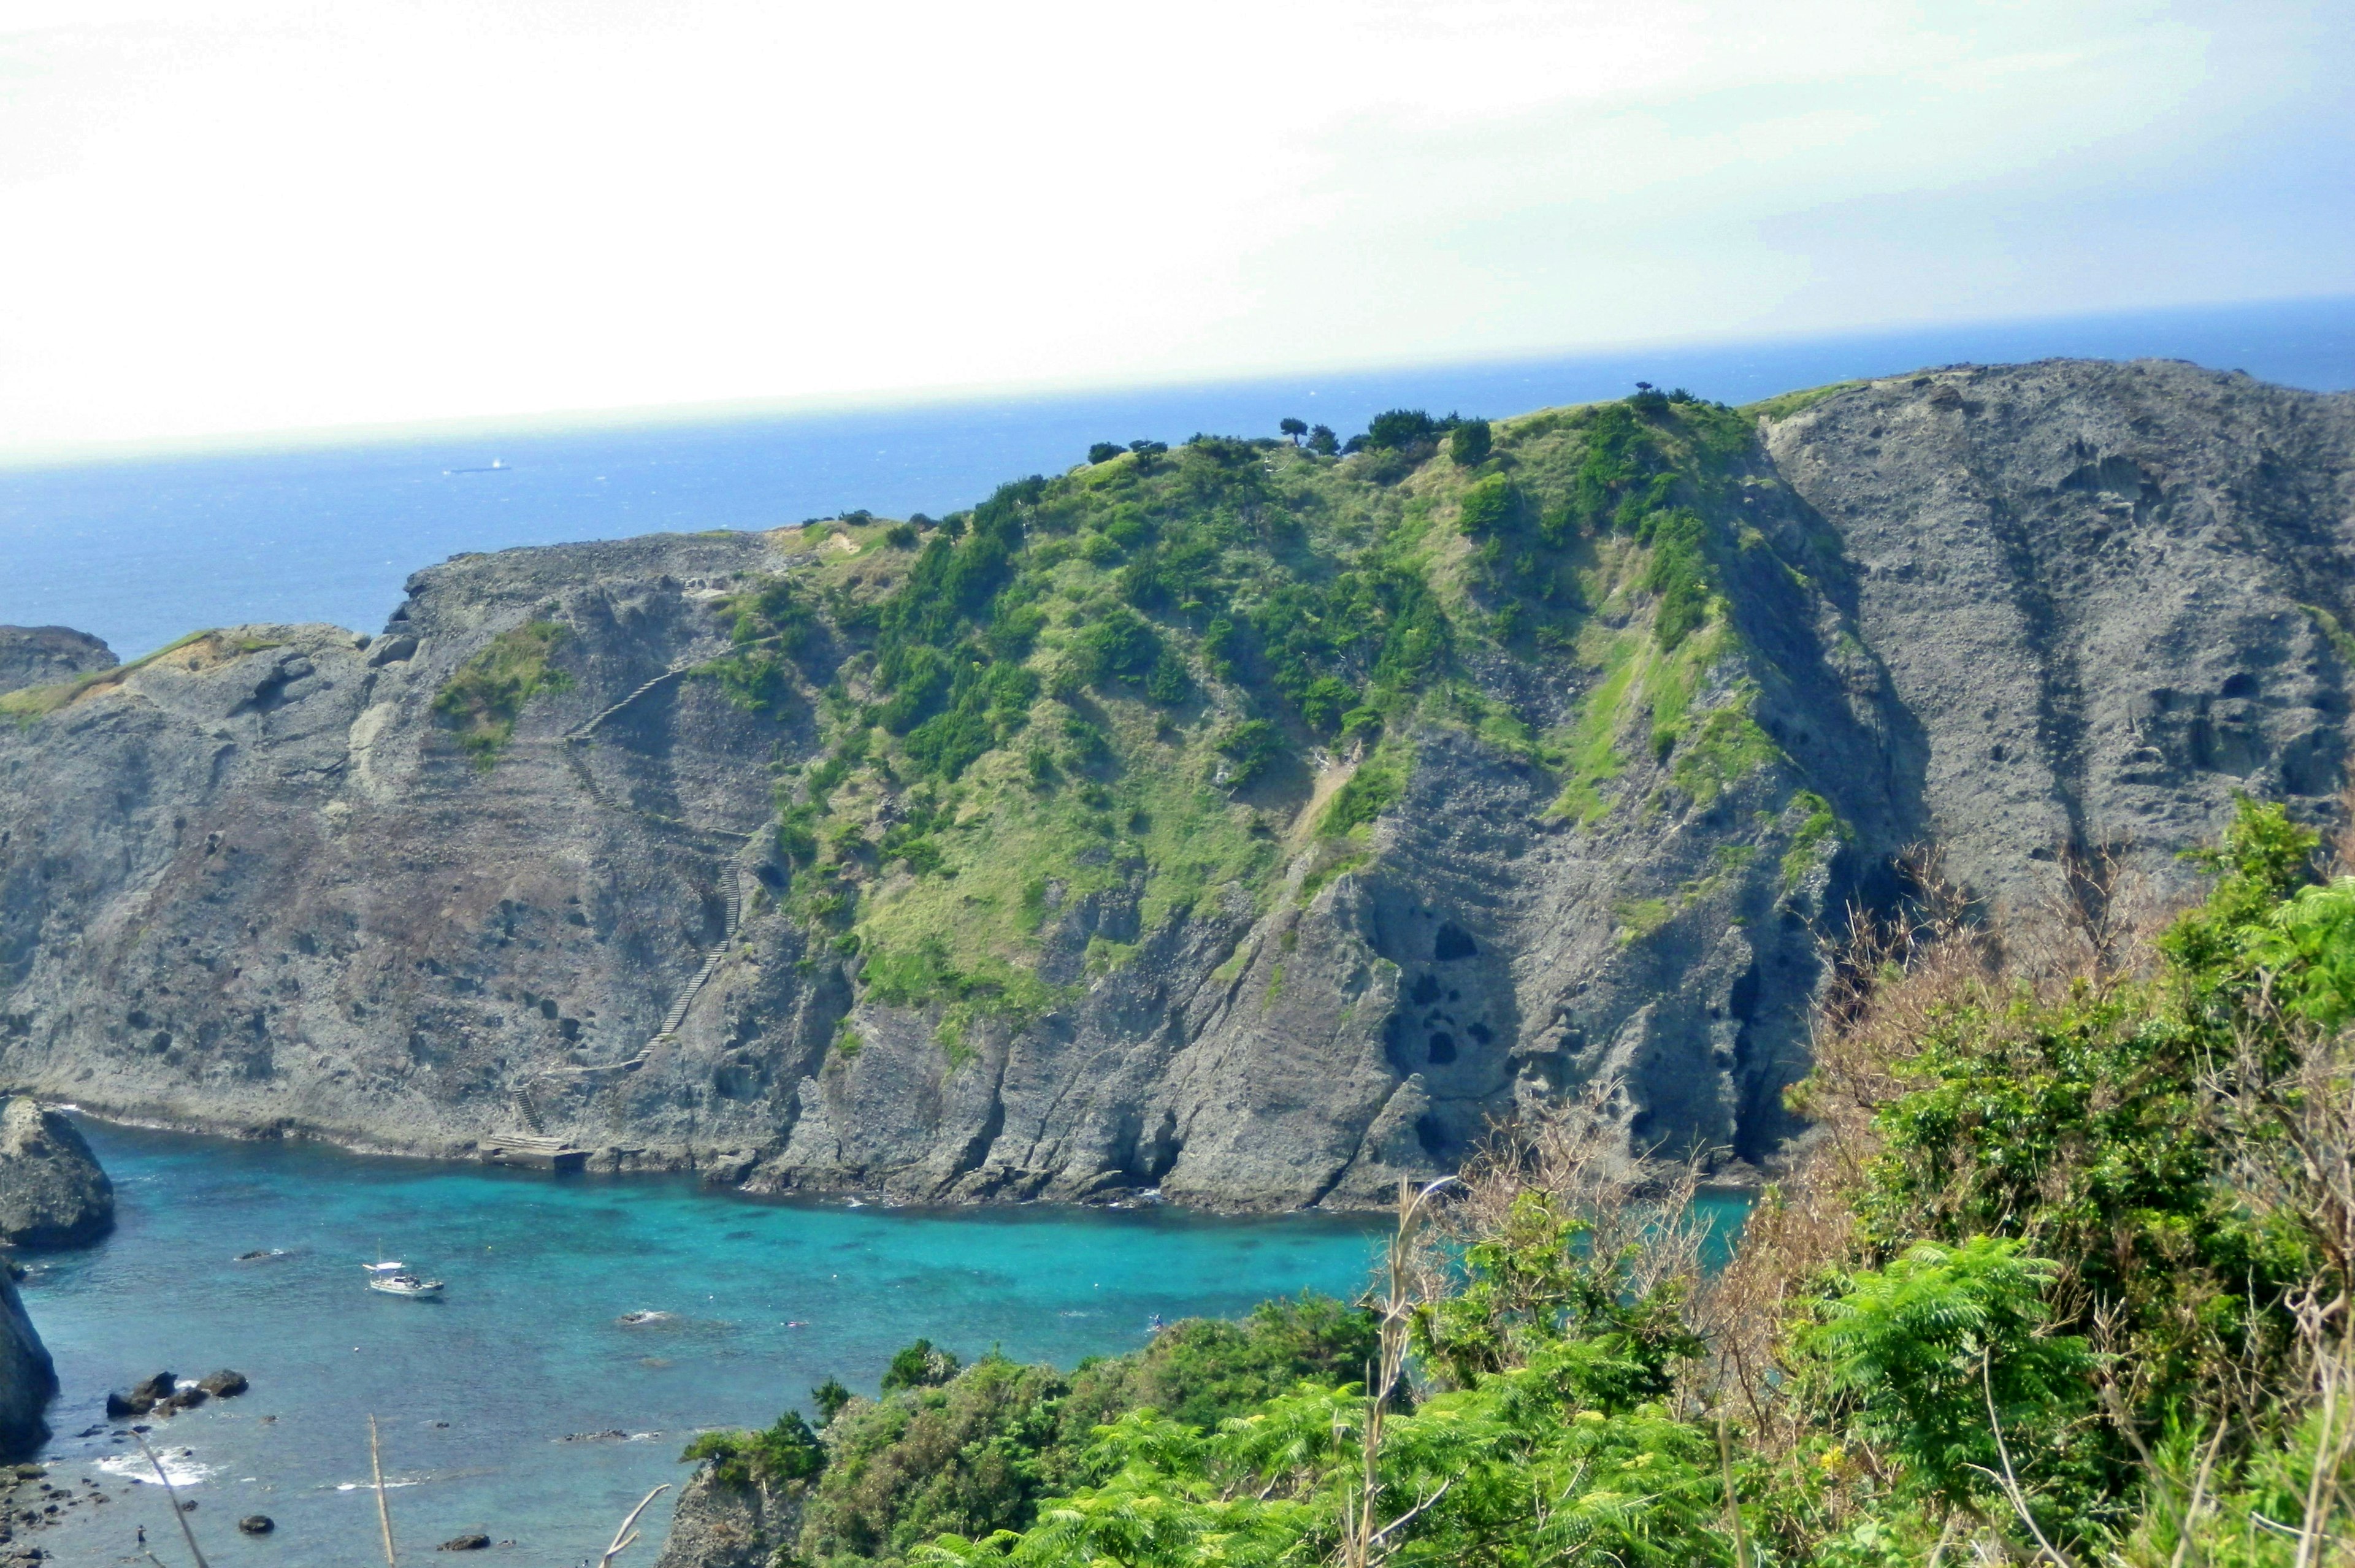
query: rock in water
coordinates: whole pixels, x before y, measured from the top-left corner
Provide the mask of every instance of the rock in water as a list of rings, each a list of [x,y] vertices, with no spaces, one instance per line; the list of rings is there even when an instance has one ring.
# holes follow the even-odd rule
[[[440,1552],[465,1552],[487,1549],[491,1543],[490,1538],[486,1533],[477,1532],[462,1533],[435,1548]]]
[[[47,1403],[58,1389],[52,1360],[34,1329],[9,1271],[0,1267],[0,1462],[29,1456],[49,1435],[42,1415]]]
[[[653,1568],[767,1568],[792,1549],[799,1534],[805,1493],[805,1483],[774,1484],[756,1476],[742,1482],[722,1479],[709,1462],[697,1472],[680,1494],[663,1548]]]
[[[250,1385],[245,1375],[233,1370],[222,1369],[200,1380],[197,1386],[208,1394],[223,1398],[233,1397],[247,1392]]]
[[[28,1096],[11,1097],[0,1111],[0,1242],[30,1250],[82,1245],[104,1236],[114,1225],[114,1203],[112,1185],[79,1132],[63,1114],[45,1109]]]
[[[250,1535],[265,1535],[274,1531],[274,1520],[268,1516],[260,1513],[242,1517],[237,1524],[241,1532]]]

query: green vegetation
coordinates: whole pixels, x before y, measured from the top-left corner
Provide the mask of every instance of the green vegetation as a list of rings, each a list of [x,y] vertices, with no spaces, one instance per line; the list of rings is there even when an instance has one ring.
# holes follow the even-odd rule
[[[1784,762],[1750,711],[1758,692],[1735,622],[1732,583],[1784,574],[1741,520],[1755,439],[1730,410],[1646,389],[1630,400],[1492,423],[1403,409],[1378,417],[1344,460],[1322,426],[1255,441],[1199,434],[1182,445],[1097,443],[1086,465],[1005,485],[976,507],[918,528],[851,514],[805,535],[791,570],[723,600],[732,651],[695,672],[743,708],[815,731],[815,752],[778,770],[776,843],[796,871],[782,907],[809,933],[814,962],[839,962],[874,1000],[932,1013],[936,1039],[954,1062],[1080,994],[1037,981],[1037,963],[1065,912],[1113,894],[1136,902],[1146,935],[1210,907],[1272,907],[1300,854],[1310,895],[1341,861],[1319,844],[1370,844],[1371,825],[1405,797],[1421,731],[1451,728],[1558,774],[1561,812],[1595,826],[1634,777],[1650,798],[1706,805]],[[1575,721],[1540,736],[1521,680],[1495,678],[1503,660],[1559,661],[1586,691]],[[1120,943],[1090,958],[1091,977],[1112,972],[1134,945]],[[484,755],[507,732],[484,722]],[[1765,787],[1796,787],[1788,768]]]
[[[2345,1563],[2355,1522],[2355,874],[2328,879],[2317,837],[2275,808],[2246,804],[2222,847],[2201,857],[2215,886],[2121,964],[2117,945],[2060,944],[2015,972],[1953,896],[1928,885],[1909,923],[1859,928],[1817,1026],[1818,1072],[1794,1095],[1819,1126],[1812,1149],[1753,1213],[1730,1264],[1705,1272],[1690,1183],[1614,1171],[1594,1114],[1615,1088],[1525,1124],[1452,1189],[1403,1201],[1391,1267],[1359,1312],[1319,1301],[1266,1307],[1243,1325],[1180,1324],[1140,1354],[1061,1374],[989,1358],[938,1383],[929,1346],[901,1357],[927,1376],[834,1416],[807,1496],[796,1562],[1202,1568],[1312,1563],[1883,1568],[1951,1562],[2290,1568]]]
[[[435,715],[454,732],[456,741],[478,770],[487,772],[512,739],[514,725],[525,704],[540,690],[562,691],[571,684],[568,676],[549,667],[549,655],[568,632],[560,624],[536,619],[499,635],[460,667],[436,694],[432,706]]]
[[[801,1537],[783,1545],[792,1562],[841,1568],[871,1563],[903,1564],[943,1533],[979,1535],[1031,1525],[1040,1499],[1095,1478],[1096,1428],[1125,1412],[1145,1409],[1189,1426],[1212,1426],[1307,1380],[1347,1377],[1374,1348],[1368,1315],[1325,1297],[1265,1304],[1242,1321],[1190,1320],[1171,1325],[1136,1354],[1083,1363],[1071,1374],[989,1355],[961,1370],[954,1358],[921,1340],[895,1357],[878,1400],[854,1400],[832,1380],[812,1392],[826,1428],[820,1468],[803,1467],[794,1438],[808,1429],[791,1411],[769,1433],[707,1433],[682,1457],[716,1460],[724,1481],[741,1485],[756,1475],[805,1489]],[[780,1450],[790,1457],[782,1467],[765,1457]]]
[[[2329,611],[2316,605],[2306,605],[2305,609],[2342,662],[2355,667],[2355,634],[2350,633]]]

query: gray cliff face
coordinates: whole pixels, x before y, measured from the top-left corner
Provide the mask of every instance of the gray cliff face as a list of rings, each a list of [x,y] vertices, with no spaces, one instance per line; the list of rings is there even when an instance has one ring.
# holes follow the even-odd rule
[[[0,694],[26,688],[48,685],[112,667],[118,663],[105,642],[67,627],[0,627]]]
[[[779,1552],[790,1546],[799,1533],[803,1495],[797,1484],[778,1485],[757,1477],[741,1483],[721,1479],[709,1462],[698,1469],[681,1493],[655,1568],[770,1568]]]
[[[58,1388],[52,1361],[27,1314],[11,1270],[0,1264],[0,1462],[22,1459],[33,1453],[50,1435],[42,1414]]]
[[[2169,893],[2189,887],[2173,852],[2215,833],[2243,789],[2322,818],[2345,778],[2355,624],[2355,404],[2178,366],[2058,363],[1904,377],[1835,393],[1769,426],[1740,491],[1744,526],[1786,563],[1727,583],[1742,650],[1695,704],[1742,688],[1781,750],[1700,800],[1647,752],[1628,760],[1620,808],[1583,824],[1550,811],[1563,780],[1465,729],[1416,734],[1412,774],[1357,862],[1338,867],[1296,826],[1287,896],[1215,898],[1156,925],[1117,888],[1048,909],[1039,975],[1071,998],[1022,1027],[976,1026],[963,1054],[943,1051],[934,1012],[876,1002],[849,959],[784,916],[795,872],[772,842],[773,767],[814,755],[812,701],[755,716],[677,669],[728,650],[715,602],[752,577],[806,568],[814,547],[796,533],[657,538],[464,558],[418,574],[395,621],[373,640],[320,625],[215,633],[0,736],[0,1078],[109,1115],[459,1156],[502,1134],[561,1136],[613,1168],[687,1168],[762,1189],[870,1188],[925,1200],[1078,1198],[1127,1187],[1231,1209],[1380,1202],[1397,1180],[1443,1170],[1515,1104],[1611,1076],[1633,1140],[1765,1160],[1789,1128],[1778,1091],[1805,1071],[1806,1011],[1821,976],[1817,933],[1851,896],[1885,896],[1891,856],[1934,840],[1951,874],[2004,908],[2032,912],[2071,894],[2071,857],[2109,853]],[[497,765],[479,771],[432,711],[436,692],[494,635],[544,619],[568,627],[550,657],[570,684],[527,702]],[[1573,719],[1593,675],[1499,658],[1469,673],[1541,730]],[[827,633],[803,667],[820,686],[846,652]],[[1093,938],[1135,947],[1117,966],[1090,966]]]
[[[61,1113],[45,1109],[29,1096],[15,1096],[0,1108],[0,1243],[30,1250],[79,1246],[99,1239],[110,1232],[115,1220],[112,1186],[76,1127]]]

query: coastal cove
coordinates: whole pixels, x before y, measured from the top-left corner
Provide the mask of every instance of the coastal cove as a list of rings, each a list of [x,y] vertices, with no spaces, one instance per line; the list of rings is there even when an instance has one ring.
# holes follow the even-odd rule
[[[62,1382],[43,1457],[55,1477],[94,1477],[119,1497],[37,1537],[55,1563],[109,1563],[132,1553],[134,1526],[163,1541],[171,1518],[156,1488],[119,1495],[137,1456],[103,1419],[105,1393],[163,1368],[190,1378],[227,1366],[247,1373],[253,1392],[157,1423],[152,1438],[199,1506],[191,1519],[213,1563],[345,1564],[374,1543],[366,1418],[378,1416],[404,1553],[473,1530],[517,1543],[516,1560],[556,1565],[595,1557],[627,1509],[656,1483],[687,1478],[677,1454],[701,1427],[767,1423],[829,1374],[868,1394],[892,1352],[921,1335],[971,1357],[989,1351],[1061,1365],[1140,1348],[1153,1317],[1241,1314],[1261,1299],[1312,1289],[1351,1296],[1365,1284],[1380,1242],[1378,1221],[1316,1215],[1229,1221],[1166,1209],[1018,1207],[924,1211],[712,1193],[687,1178],[549,1176],[353,1155],[317,1145],[217,1139],[82,1123],[118,1189],[118,1230],[95,1248],[38,1256],[22,1289]],[[449,1282],[445,1301],[416,1304],[367,1294],[358,1267],[378,1246]],[[277,1520],[270,1538],[240,1537],[232,1521],[255,1511]],[[648,1510],[647,1538],[659,1542],[676,1492]]]

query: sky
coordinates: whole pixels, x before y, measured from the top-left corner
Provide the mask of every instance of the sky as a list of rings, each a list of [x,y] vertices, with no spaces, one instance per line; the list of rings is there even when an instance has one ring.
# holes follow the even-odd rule
[[[0,0],[0,452],[175,441],[235,432],[743,400],[826,406],[913,396],[1115,384],[2009,316],[2355,293],[2355,5],[2149,1],[1350,0],[1123,5],[880,0]]]

